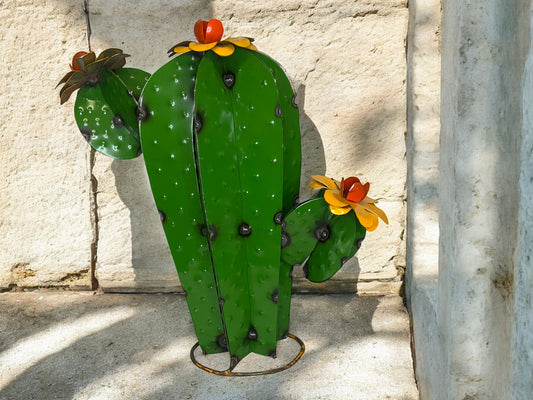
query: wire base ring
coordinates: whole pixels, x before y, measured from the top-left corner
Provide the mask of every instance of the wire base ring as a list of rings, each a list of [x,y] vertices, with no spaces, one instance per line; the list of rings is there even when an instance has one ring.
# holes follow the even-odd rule
[[[226,370],[218,370],[212,369],[202,364],[197,361],[194,354],[196,349],[200,346],[198,342],[191,348],[190,355],[191,361],[200,369],[209,373],[222,376],[234,377],[257,376],[268,375],[284,371],[292,367],[303,355],[305,351],[305,345],[301,339],[294,335],[289,333],[287,337],[292,339],[297,342],[300,346],[300,350],[292,361],[280,367],[268,370],[263,371],[245,372],[234,372],[230,369]]]

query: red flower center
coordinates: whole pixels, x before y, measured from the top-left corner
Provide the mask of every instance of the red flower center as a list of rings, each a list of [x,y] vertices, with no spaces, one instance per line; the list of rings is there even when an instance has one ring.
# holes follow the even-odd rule
[[[357,203],[363,200],[367,196],[369,189],[370,184],[368,182],[363,185],[357,177],[349,177],[341,180],[341,192],[343,197],[348,201]]]
[[[222,39],[223,31],[223,27],[221,21],[217,19],[212,19],[209,21],[198,20],[194,26],[194,30],[195,36],[199,43],[204,44],[209,43],[218,42]]]
[[[81,50],[80,52],[78,52],[73,56],[72,63],[70,66],[73,71],[82,71],[82,69],[79,65],[77,61],[80,57],[81,58],[89,53]]]

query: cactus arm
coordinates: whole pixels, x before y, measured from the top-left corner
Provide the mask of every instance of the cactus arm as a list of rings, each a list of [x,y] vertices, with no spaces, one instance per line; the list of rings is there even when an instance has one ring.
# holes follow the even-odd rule
[[[75,119],[82,135],[95,150],[110,157],[120,159],[130,159],[138,156],[140,148],[139,141],[130,132],[123,122],[117,118],[113,110],[104,97],[101,89],[101,85],[85,86],[81,87],[77,95],[74,108]]]
[[[326,241],[318,242],[314,250],[304,266],[304,271],[306,278],[313,282],[322,282],[332,277],[342,266],[349,256],[355,254],[353,251],[354,244],[358,242],[364,235],[365,229],[357,228],[360,224],[353,211],[345,215],[332,217],[329,223],[329,237]]]
[[[314,282],[321,282],[332,277],[348,259],[354,256],[366,234],[366,230],[359,222],[353,212],[340,216],[331,214],[328,204],[322,196],[303,203],[291,211],[284,220],[285,227],[283,237],[282,260],[292,265],[301,263],[305,261],[304,271],[308,279]]]
[[[283,212],[284,217],[297,203],[299,193],[301,170],[301,140],[299,122],[299,115],[297,106],[295,102],[295,96],[290,82],[281,66],[271,58],[260,52],[252,53],[263,62],[270,70],[276,82],[280,98],[280,105],[282,113],[283,133]]]
[[[313,251],[317,243],[317,233],[323,227],[327,226],[332,216],[328,205],[322,197],[304,202],[290,212],[284,219],[284,233],[281,256],[283,260],[291,265],[302,263]]]
[[[350,259],[355,256],[355,255],[361,246],[362,242],[364,239],[366,235],[366,230],[360,223],[356,217],[356,230],[355,239],[353,244],[349,252],[344,256],[346,261]]]
[[[193,135],[194,91],[195,77],[200,58],[192,52],[173,59],[154,73],[145,86],[141,98],[141,106],[148,110],[148,118],[140,123],[142,145],[145,150],[144,157],[155,202],[163,221],[163,226],[167,239],[182,285],[187,294],[187,301],[200,345],[205,352],[214,353],[227,350],[224,345],[225,340],[223,323],[217,293],[217,287],[206,237],[202,236],[202,229],[205,223],[201,205],[195,165]]]
[[[98,85],[102,87],[102,92],[108,103],[112,105],[113,110],[115,114],[120,116],[124,124],[135,138],[139,141],[139,124],[137,118],[137,110],[138,102],[133,93],[133,88],[140,86],[144,86],[146,79],[149,75],[143,71],[137,70],[139,72],[133,73],[132,68],[128,68],[129,71],[117,72],[105,69],[102,69],[100,73],[100,81]],[[127,82],[132,84],[130,88],[122,78],[122,77],[126,78]],[[133,76],[133,78],[127,79],[127,76]]]
[[[130,90],[132,95],[138,100],[147,81],[150,77],[150,74],[146,72],[139,69],[133,68],[121,68],[113,71],[115,75],[119,77],[128,89]]]

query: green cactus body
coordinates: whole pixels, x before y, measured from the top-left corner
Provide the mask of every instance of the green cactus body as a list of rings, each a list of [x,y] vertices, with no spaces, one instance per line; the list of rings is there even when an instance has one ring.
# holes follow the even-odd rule
[[[280,268],[281,215],[285,205],[291,204],[299,186],[300,161],[299,135],[297,113],[291,102],[294,95],[286,77],[281,79],[282,70],[257,52],[237,48],[231,56],[222,57],[208,51],[201,59],[199,54],[191,52],[178,56],[153,74],[142,94],[142,106],[148,110],[148,118],[141,123],[141,139],[147,170],[158,209],[165,215],[164,228],[182,283],[188,294],[189,305],[201,347],[207,353],[216,352],[205,343],[217,342],[219,351],[229,349],[233,366],[250,352],[274,356],[278,337],[278,307],[288,311],[291,293],[280,296],[280,288],[290,283],[289,268]],[[208,317],[202,313],[195,319],[194,310],[200,307],[211,308],[216,304],[225,341],[221,343],[219,329],[202,336],[199,332],[208,330]],[[187,260],[198,260],[198,249],[209,249],[202,262],[209,272],[189,281],[188,276],[198,274],[198,265]],[[296,153],[297,171],[286,171],[284,156]],[[187,241],[182,232],[176,233],[172,224],[195,238]],[[198,291],[205,295],[191,300],[192,293]],[[183,209],[183,214],[178,222],[176,209]],[[179,182],[170,194],[168,187],[174,182]],[[283,150],[295,144],[299,145],[297,150]],[[293,185],[288,196],[284,194],[289,185]]]
[[[98,82],[92,85],[87,84],[80,88],[77,95],[74,109],[76,122],[83,136],[94,149],[103,154],[118,159],[129,159],[137,157],[140,153],[139,127],[136,115],[137,105],[137,100],[149,74],[141,70],[130,68],[123,68],[112,71],[105,69],[100,70]]]
[[[187,301],[200,345],[207,354],[225,351],[226,342],[225,331],[220,311],[218,290],[207,237],[210,233],[207,229],[198,185],[194,145],[193,118],[195,112],[194,91],[197,68],[202,58],[193,53],[188,53],[169,62],[152,75],[142,94],[142,102],[144,106],[148,105],[148,117],[141,125],[141,138],[145,161],[155,202],[160,214],[171,253],[178,269],[181,283],[187,294]]]
[[[290,314],[290,301],[292,293],[292,272],[293,266],[282,259],[280,264],[279,275],[278,302],[277,340],[284,339],[287,335],[289,330]]]
[[[298,113],[298,110],[291,84],[282,68],[273,60],[264,54],[257,52],[256,55],[269,69],[276,82],[279,92],[280,100],[280,105],[283,112],[282,122],[283,126],[283,215],[285,216],[297,203],[299,192],[301,169],[301,140]]]

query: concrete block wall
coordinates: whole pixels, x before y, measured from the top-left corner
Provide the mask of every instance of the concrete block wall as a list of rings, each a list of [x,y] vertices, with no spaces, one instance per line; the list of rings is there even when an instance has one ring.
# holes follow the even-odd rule
[[[531,0],[493,1],[452,0],[442,3],[442,23],[439,1],[414,1],[410,2],[408,74],[408,159],[407,290],[412,323],[414,352],[417,380],[422,400],[530,399],[533,392],[532,360],[533,352],[531,290],[533,283],[531,271],[532,227],[531,200],[533,193],[532,162],[532,71],[533,37],[532,33],[533,7]],[[442,54],[437,42],[431,40],[434,32],[442,32]],[[442,71],[440,84],[432,79],[439,63]],[[437,105],[440,86],[440,110],[428,108],[428,102]],[[440,136],[434,133],[433,123],[440,120]],[[437,168],[437,174],[426,173]]]
[[[319,173],[335,177],[355,175],[371,183],[371,195],[379,199],[391,222],[369,235],[357,258],[343,267],[334,286],[301,287],[305,290],[334,290],[340,286],[366,293],[398,292],[400,274],[405,266],[404,237],[406,167],[405,162],[405,41],[407,21],[406,1],[389,0],[346,2],[338,0],[275,1],[266,3],[242,1],[153,0],[140,2],[88,0],[92,48],[98,52],[109,47],[120,47],[131,55],[128,65],[152,72],[168,60],[165,52],[177,42],[193,38],[192,26],[197,19],[220,18],[224,23],[227,36],[243,35],[254,37],[258,48],[280,62],[292,80],[300,107],[304,158],[302,173],[302,200],[311,194],[305,186],[310,174]],[[56,83],[67,71],[73,53],[87,48],[86,23],[80,0],[7,0],[0,3],[4,68],[1,72],[3,82],[0,106],[4,120],[0,130],[0,179],[0,289],[43,287],[93,288],[97,282],[104,291],[174,291],[180,288],[152,200],[142,158],[128,161],[115,161],[90,151],[75,126],[72,113],[73,99],[60,107]]]

